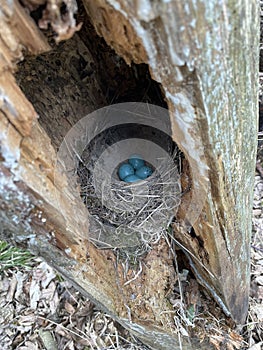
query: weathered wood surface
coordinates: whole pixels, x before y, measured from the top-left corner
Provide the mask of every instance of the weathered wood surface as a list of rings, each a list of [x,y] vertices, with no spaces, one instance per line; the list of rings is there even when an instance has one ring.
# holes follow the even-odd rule
[[[247,309],[249,278],[249,243],[251,227],[251,207],[256,144],[257,114],[257,60],[258,26],[256,1],[244,0],[239,3],[211,1],[204,2],[186,1],[133,2],[127,1],[98,0],[84,2],[87,11],[96,29],[117,52],[128,61],[148,63],[153,77],[162,84],[170,111],[174,139],[185,153],[190,165],[191,193],[184,197],[180,213],[181,222],[175,228],[175,238],[191,252],[190,259],[199,281],[208,288],[221,307],[238,322],[243,322]],[[1,237],[14,243],[26,246],[43,257],[78,287],[81,291],[154,349],[179,349],[179,342],[171,324],[173,320],[168,314],[172,310],[165,300],[165,290],[173,282],[174,273],[172,262],[167,253],[167,247],[159,246],[148,259],[141,299],[134,303],[129,299],[137,285],[131,283],[126,286],[112,253],[100,251],[87,244],[88,228],[86,209],[65,178],[61,177],[55,189],[54,174],[56,154],[48,136],[38,123],[36,112],[16,84],[12,74],[16,62],[22,58],[24,46],[33,54],[50,49],[46,41],[30,18],[16,1],[1,2],[0,49],[0,124],[0,177]],[[158,292],[153,288],[150,271],[156,267],[156,260],[159,266]],[[196,341],[182,338],[183,349],[197,349]],[[19,14],[21,30],[14,29],[17,18],[16,10]],[[194,225],[195,238],[187,232],[188,225]],[[197,348],[207,349],[208,345],[202,342]],[[143,307],[147,310],[145,319],[141,319]],[[61,195],[58,199],[55,194],[58,189]]]
[[[201,284],[213,286],[210,291],[227,313],[231,314],[239,323],[243,321],[247,311],[249,278],[249,247],[251,227],[251,210],[254,166],[255,160],[257,120],[256,93],[258,62],[258,24],[257,5],[255,1],[225,2],[211,1],[207,2],[185,1],[160,1],[153,3],[147,0],[138,2],[103,0],[91,2],[85,0],[84,3],[96,29],[117,52],[129,62],[148,62],[153,78],[162,84],[170,111],[174,139],[184,152],[190,164],[192,180],[191,203],[195,203],[190,210],[182,210],[181,214],[193,225],[197,237],[193,238],[182,226],[175,228],[176,238],[197,258],[192,261]]]

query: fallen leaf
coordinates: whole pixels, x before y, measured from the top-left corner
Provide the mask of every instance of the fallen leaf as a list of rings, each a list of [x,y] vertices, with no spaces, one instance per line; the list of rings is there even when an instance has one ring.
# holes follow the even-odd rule
[[[41,290],[40,292],[40,287],[37,281],[33,280],[31,283],[29,292],[30,298],[30,307],[35,310],[37,309],[38,301],[40,300]]]
[[[26,341],[24,346],[18,347],[17,350],[38,350],[38,345],[33,343],[29,341]]]
[[[7,324],[13,319],[15,311],[14,306],[13,307],[12,303],[8,303],[10,304],[2,305],[4,306],[0,308],[0,324],[3,325]]]
[[[262,286],[263,286],[263,276],[259,276],[255,278],[255,281]]]
[[[56,276],[53,269],[45,262],[41,262],[34,270],[33,275],[33,280],[35,280],[41,282],[41,284],[42,288],[46,288],[49,284]]]
[[[15,274],[15,275],[17,282],[16,290],[15,295],[15,299],[18,300],[21,294],[24,293],[23,290],[23,283],[26,277],[24,276],[26,275],[19,271],[18,270]]]
[[[255,304],[257,305],[253,305],[252,309],[253,311],[257,316],[258,323],[259,322],[263,322],[263,308],[262,304]]]
[[[65,307],[64,305],[66,311],[70,314],[72,315],[75,311],[75,309],[70,303],[66,301],[65,303]]]
[[[40,329],[39,332],[39,336],[42,342],[43,343],[46,350],[56,350],[58,349],[57,344],[51,332],[49,331],[45,331],[42,329]]]
[[[9,279],[6,277],[5,276],[2,280],[2,276],[0,276],[1,280],[0,281],[0,292],[7,292],[9,288],[10,283],[10,279]]]
[[[261,350],[263,345],[263,342],[262,342],[255,344],[251,347],[247,350]]]

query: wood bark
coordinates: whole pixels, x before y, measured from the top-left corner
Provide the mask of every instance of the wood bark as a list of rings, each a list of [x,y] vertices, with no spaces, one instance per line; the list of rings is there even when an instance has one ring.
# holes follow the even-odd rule
[[[168,1],[82,0],[85,8],[96,30],[116,52],[129,63],[148,63],[152,77],[161,84],[169,109],[174,139],[184,153],[190,169],[184,174],[192,188],[183,198],[174,229],[175,238],[184,251],[199,282],[205,287],[226,313],[239,323],[244,322],[248,304],[249,276],[249,252],[254,169],[255,165],[257,122],[258,19],[256,1],[244,0],[239,2],[227,1]],[[76,286],[84,294],[154,349],[179,349],[181,341],[184,349],[209,348],[206,343],[199,344],[197,339],[178,338],[172,325],[171,306],[167,305],[165,292],[173,283],[175,272],[166,242],[160,242],[146,258],[141,290],[137,290],[136,281],[125,286],[120,267],[111,251],[100,251],[88,243],[88,222],[86,209],[77,192],[63,175],[55,185],[54,174],[56,158],[55,145],[38,120],[35,109],[17,85],[13,75],[17,62],[22,59],[24,47],[33,55],[52,49],[34,22],[17,1],[2,1],[0,8],[0,146],[0,177],[1,237],[11,242],[27,247],[44,258]],[[142,294],[135,302],[130,299],[134,292]],[[74,120],[67,124],[64,117],[64,128],[65,133]],[[101,95],[100,106],[107,104]],[[158,290],[152,286],[158,283]]]
[[[183,151],[189,161],[192,181],[191,200],[195,205],[181,212],[182,216],[193,225],[197,237],[193,238],[180,224],[175,229],[177,239],[197,258],[191,262],[200,282],[207,286],[224,309],[238,321],[243,321],[247,309],[249,277],[249,246],[251,226],[251,212],[253,176],[255,156],[257,120],[255,83],[257,79],[257,48],[258,28],[256,3],[245,1],[241,3],[226,2],[222,3],[213,2],[207,3],[189,1],[183,4],[177,1],[151,3],[147,1],[131,3],[124,1],[105,1],[91,2],[83,1],[96,29],[115,49],[126,61],[145,62],[149,64],[153,78],[162,84],[170,111],[174,139]],[[248,90],[253,94],[255,100],[249,99]],[[250,141],[244,143],[244,138]],[[248,44],[245,48],[244,41]]]

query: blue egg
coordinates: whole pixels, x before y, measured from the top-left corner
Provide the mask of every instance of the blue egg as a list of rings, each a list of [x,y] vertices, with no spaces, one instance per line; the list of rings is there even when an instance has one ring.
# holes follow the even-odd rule
[[[130,164],[124,163],[126,164],[122,164],[119,168],[118,173],[120,179],[123,180],[128,176],[131,175],[135,174],[134,173],[134,169]]]
[[[139,178],[144,179],[148,178],[151,174],[152,176],[153,171],[150,167],[146,166],[141,167],[140,169],[136,170],[135,175],[137,175]]]
[[[130,183],[135,182],[140,180],[142,179],[135,175],[130,175],[128,176],[123,180],[126,182]]]
[[[129,159],[129,163],[130,163],[136,171],[138,169],[145,165],[145,163],[141,156],[139,155],[132,155]]]

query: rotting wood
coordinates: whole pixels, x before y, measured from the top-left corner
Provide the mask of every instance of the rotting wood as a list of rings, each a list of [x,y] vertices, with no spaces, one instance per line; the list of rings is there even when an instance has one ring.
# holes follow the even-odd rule
[[[166,332],[160,324],[161,319],[166,320],[166,316],[161,318],[158,323],[151,324],[151,322],[139,324],[130,322],[126,296],[118,290],[122,279],[116,277],[116,262],[111,252],[100,252],[87,243],[87,216],[78,209],[77,213],[75,208],[84,207],[79,198],[74,198],[74,192],[63,176],[55,189],[54,182],[54,172],[55,152],[47,135],[39,125],[33,108],[15,84],[10,74],[10,80],[2,81],[1,87],[3,91],[1,121],[1,167],[0,171],[1,237],[16,244],[26,246],[36,254],[42,256],[76,286],[80,290],[104,310],[110,314],[119,322],[139,336],[145,343],[151,344],[159,349],[170,349],[172,343],[176,348],[178,342],[177,336]],[[186,350],[193,347],[187,339],[182,339]],[[154,311],[149,303],[148,314],[154,321]],[[166,279],[160,285],[164,291],[166,287]],[[156,302],[164,303],[156,293]],[[125,293],[129,293],[130,284]],[[21,103],[15,104],[18,98]],[[56,197],[57,189],[60,197]],[[153,341],[153,333],[156,339]],[[75,205],[77,200],[79,204]]]
[[[50,47],[44,35],[39,31],[32,18],[25,11],[17,0],[9,1],[1,1],[0,16],[0,27],[1,49],[3,55],[0,60],[7,61],[2,65],[11,68],[12,64],[23,58],[22,50],[25,48],[33,54],[37,54],[49,50]]]
[[[183,3],[175,1],[160,1],[153,4],[148,1],[136,2],[105,0],[91,2],[84,0],[85,7],[97,31],[127,61],[145,62],[145,53],[141,54],[136,48],[143,46],[146,51],[147,59],[153,78],[160,82],[165,93],[170,112],[174,139],[183,151],[189,161],[192,180],[191,210],[181,211],[182,219],[187,219],[194,228],[196,237],[192,237],[186,227],[175,227],[175,238],[188,249],[195,258],[190,259],[200,283],[206,286],[228,314],[238,322],[243,322],[247,312],[249,280],[249,249],[251,226],[251,212],[256,145],[257,115],[256,101],[258,27],[257,5],[255,1],[243,1],[239,3],[226,2],[222,4],[214,1],[208,3],[189,1]],[[117,33],[123,33],[112,40],[111,27]],[[128,37],[129,47],[125,46]]]
[[[136,6],[129,7],[130,1],[102,1],[84,2],[95,27],[114,49],[128,61],[148,63],[154,78],[162,84],[170,110],[175,140],[184,152],[190,164],[191,180],[193,184],[190,201],[196,200],[197,209],[202,209],[199,216],[186,210],[181,210],[182,223],[186,212],[189,225],[193,224],[196,237],[190,235],[183,223],[175,228],[175,238],[182,244],[213,274],[212,279],[190,254],[191,263],[199,281],[209,288],[211,293],[235,320],[242,322],[246,313],[249,275],[249,259],[250,213],[256,142],[243,142],[256,136],[256,117],[252,122],[249,115],[256,115],[257,23],[253,17],[256,12],[256,2],[244,1],[240,4],[225,3],[223,7],[213,0],[209,7],[199,2],[196,8],[194,2],[160,2],[153,6],[148,1],[136,2]],[[87,220],[84,207],[63,176],[58,185],[61,195],[59,199],[55,197],[54,174],[55,152],[45,131],[39,126],[34,109],[16,85],[10,73],[1,73],[1,134],[0,175],[1,235],[7,240],[27,246],[36,253],[42,256],[90,298],[154,349],[179,349],[179,341],[168,325],[171,320],[164,318],[157,320],[157,311],[149,302],[147,312],[151,321],[141,321],[139,313],[128,299],[134,288],[132,284],[119,288],[124,283],[116,272],[116,262],[112,252],[102,252],[87,244]],[[11,34],[12,40],[3,42],[3,36],[0,49],[5,59],[0,66],[3,70],[14,71],[14,62],[22,58],[23,38],[39,32],[35,28],[24,26],[22,38],[12,28],[12,6],[4,13],[5,23],[4,28]],[[169,260],[160,256],[159,266],[163,267],[165,278],[160,278],[159,294],[153,295],[158,306],[162,308],[167,279],[173,279],[173,267],[169,265]],[[194,340],[189,343],[187,338],[182,337],[183,349],[208,348],[207,343],[199,344]],[[34,53],[50,49],[39,38],[29,50]],[[144,290],[151,295],[151,283],[145,281]],[[235,64],[241,55],[246,66]],[[150,257],[148,274],[153,266]],[[256,97],[249,103],[248,99],[251,95]],[[129,317],[131,312],[134,318],[132,323]],[[187,198],[182,203],[187,208]],[[249,40],[244,43],[243,34]]]

